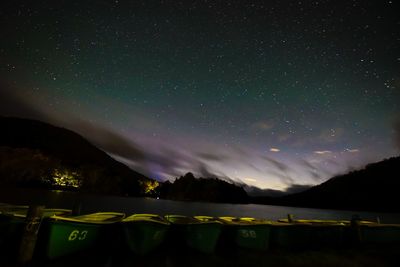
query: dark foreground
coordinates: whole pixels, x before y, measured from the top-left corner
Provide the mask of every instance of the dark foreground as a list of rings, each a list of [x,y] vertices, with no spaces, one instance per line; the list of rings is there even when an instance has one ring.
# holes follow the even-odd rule
[[[94,266],[98,267],[135,266],[179,267],[190,266],[212,266],[216,266],[220,267],[227,266],[269,266],[286,266],[290,267],[311,266],[346,266],[374,267],[381,266],[399,266],[400,256],[400,246],[375,246],[352,248],[330,249],[307,251],[303,250],[291,251],[273,250],[256,252],[252,251],[237,250],[231,251],[224,251],[214,254],[205,254],[183,249],[178,251],[168,247],[164,247],[153,253],[144,256],[134,255],[122,249],[114,252],[112,255],[103,251],[88,251],[51,261],[40,259],[35,260],[26,266],[36,267],[43,266],[67,267],[72,266]],[[14,267],[15,266],[21,266],[12,261],[6,259],[4,254],[0,261],[0,266]]]

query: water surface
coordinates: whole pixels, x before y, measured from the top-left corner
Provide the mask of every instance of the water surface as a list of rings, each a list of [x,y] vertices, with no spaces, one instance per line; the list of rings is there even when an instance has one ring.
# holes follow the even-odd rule
[[[396,213],[367,212],[304,208],[266,205],[248,204],[225,204],[194,202],[186,202],[148,198],[119,197],[115,196],[104,196],[57,191],[42,191],[27,189],[8,190],[0,189],[0,202],[7,202],[15,204],[27,205],[32,204],[41,204],[47,207],[62,208],[66,208],[71,209],[79,203],[81,207],[81,212],[85,213],[101,211],[110,211],[123,212],[127,214],[140,213],[153,213],[163,215],[170,214],[193,215],[224,216],[231,216],[263,218],[273,220],[284,218],[289,214],[293,214],[295,218],[310,219],[320,219],[349,220],[355,214],[366,220],[376,220],[378,217],[382,223],[400,223],[400,214]]]

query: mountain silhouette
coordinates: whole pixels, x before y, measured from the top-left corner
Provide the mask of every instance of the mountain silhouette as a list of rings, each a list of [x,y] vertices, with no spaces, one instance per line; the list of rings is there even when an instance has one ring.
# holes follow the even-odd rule
[[[398,195],[400,192],[400,174],[399,176],[400,157],[395,157],[375,163],[369,164],[363,169],[351,172],[347,174],[334,177],[319,185],[311,187],[311,188],[302,192],[274,198],[272,197],[263,197],[253,198],[253,202],[265,204],[270,204],[290,206],[295,206],[336,209],[372,211],[377,211],[400,212],[400,207],[398,204]]]
[[[185,175],[175,179],[174,183],[166,182],[161,185],[161,197],[174,200],[187,201],[216,202],[219,203],[248,203],[248,196],[244,188],[217,178],[197,178],[190,172],[185,174]]]
[[[55,169],[59,172],[77,174],[82,180],[82,191],[130,195],[140,195],[143,190],[142,184],[150,179],[112,158],[108,154],[94,146],[87,140],[75,132],[35,120],[0,116],[1,129],[0,134],[0,184],[23,186],[41,185],[46,182],[46,175],[51,176]]]

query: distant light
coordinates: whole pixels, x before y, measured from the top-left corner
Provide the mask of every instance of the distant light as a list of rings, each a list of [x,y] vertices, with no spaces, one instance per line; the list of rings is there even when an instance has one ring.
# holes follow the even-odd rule
[[[280,149],[276,148],[270,148],[270,151],[273,152],[280,152]]]
[[[324,151],[314,151],[315,154],[320,154],[321,155],[328,154],[332,153],[332,151],[326,150]]]
[[[252,178],[245,178],[246,181],[253,182],[257,182],[257,180]]]

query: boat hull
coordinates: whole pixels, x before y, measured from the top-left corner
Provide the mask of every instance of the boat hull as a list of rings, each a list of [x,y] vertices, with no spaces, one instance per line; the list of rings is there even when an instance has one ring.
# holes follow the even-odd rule
[[[25,225],[24,219],[20,218],[16,218],[11,216],[7,216],[0,214],[0,250],[5,257],[12,259],[17,256],[18,251]]]
[[[226,228],[224,236],[226,240],[224,241],[235,245],[240,248],[258,250],[265,250],[269,248],[270,225],[264,224],[247,224],[245,225],[225,225]]]
[[[125,238],[127,244],[131,251],[138,254],[145,254],[155,249],[161,245],[165,238],[168,229],[168,225],[158,223],[142,221],[137,221],[133,222],[123,222],[123,231]]]
[[[171,226],[168,238],[170,243],[175,245],[181,248],[185,247],[204,253],[211,253],[215,251],[222,229],[222,223],[212,217],[206,216],[201,216],[189,217],[177,215],[166,215],[167,219],[171,222]]]
[[[338,247],[343,244],[344,240],[345,227],[342,225],[317,225],[295,224],[276,224],[271,226],[271,240],[270,238],[271,247],[289,249],[305,249],[327,247]]]
[[[222,225],[218,223],[201,223],[197,224],[190,224],[186,226],[185,233],[184,232],[187,246],[204,253],[212,253],[215,249],[222,229]]]
[[[40,248],[47,258],[52,259],[82,251],[89,249],[95,246],[100,237],[100,235],[103,229],[104,225],[100,225],[88,223],[82,223],[58,221],[53,221],[49,220],[49,221],[44,222],[43,229],[41,229],[40,236],[43,239],[39,241],[42,248]]]
[[[374,224],[369,225],[360,225],[361,242],[365,244],[400,244],[400,225],[390,225]]]

